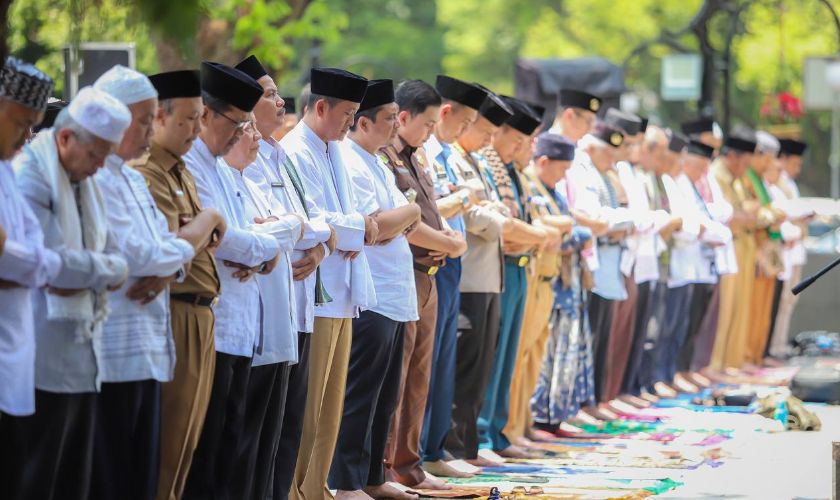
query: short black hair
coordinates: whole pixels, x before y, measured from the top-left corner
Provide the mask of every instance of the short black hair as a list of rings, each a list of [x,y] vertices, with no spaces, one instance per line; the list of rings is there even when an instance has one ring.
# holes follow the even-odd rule
[[[375,123],[376,121],[376,116],[385,104],[366,109],[355,114],[353,123],[350,128],[351,131],[356,131],[360,118],[364,117]]]
[[[315,104],[320,100],[325,100],[329,106],[329,107],[333,107],[343,100],[338,98],[312,93],[310,92],[308,98],[305,102],[308,109],[314,109]]]
[[[408,111],[411,116],[415,116],[424,112],[431,106],[439,106],[443,103],[440,95],[433,86],[421,80],[408,80],[399,84],[395,91],[395,99],[400,111]]]
[[[233,109],[233,105],[223,100],[212,95],[205,91],[202,91],[201,94],[203,104],[208,107],[212,110],[217,113],[224,113],[229,111]]]

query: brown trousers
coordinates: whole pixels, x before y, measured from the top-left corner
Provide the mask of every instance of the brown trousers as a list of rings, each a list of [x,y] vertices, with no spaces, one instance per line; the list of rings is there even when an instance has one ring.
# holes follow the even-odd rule
[[[385,456],[388,476],[392,479],[407,486],[414,486],[425,480],[425,474],[421,468],[422,460],[419,449],[431,373],[434,346],[438,298],[434,277],[415,270],[415,277],[418,299],[419,321],[406,323],[399,395],[399,400],[391,427]]]
[[[749,327],[751,298],[755,281],[756,257],[756,251],[755,240],[751,234],[736,236],[735,247],[738,269],[737,273],[721,277],[720,284],[720,299],[718,323],[718,333],[716,338],[712,356],[711,369],[720,371],[729,368],[740,368],[744,363],[747,346],[747,335]]]
[[[551,281],[529,275],[525,309],[510,388],[508,421],[503,430],[505,437],[515,445],[517,438],[524,437],[534,422],[530,410],[530,401],[538,380],[550,331],[549,323],[554,302],[554,293]]]
[[[615,302],[607,352],[608,362],[605,366],[603,385],[600,392],[602,401],[611,401],[620,395],[623,380],[633,345],[633,337],[636,320],[638,296],[638,287],[633,277],[625,277],[624,281],[628,296],[626,300]]]
[[[161,438],[160,475],[156,500],[177,500],[181,497],[203,426],[210,398],[214,374],[216,356],[214,337],[214,317],[212,308],[171,301],[171,321],[177,361],[173,380],[162,385],[161,398]]]
[[[327,487],[327,482],[342,417],[346,382],[352,338],[352,320],[348,318],[328,318],[316,317],[310,346],[308,391],[304,414],[304,422],[293,481],[289,494],[289,499],[306,500],[319,500],[331,497]]]
[[[775,288],[776,278],[760,275],[755,278],[750,310],[750,321],[747,339],[747,346],[745,356],[747,362],[760,366],[763,362],[765,349],[767,344],[770,331],[773,297]]]

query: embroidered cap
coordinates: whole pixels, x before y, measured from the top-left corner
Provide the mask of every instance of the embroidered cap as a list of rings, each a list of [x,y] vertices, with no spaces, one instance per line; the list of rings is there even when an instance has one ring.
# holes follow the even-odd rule
[[[45,109],[53,89],[53,80],[33,65],[9,56],[0,72],[0,98],[4,98],[35,110],[41,111]]]

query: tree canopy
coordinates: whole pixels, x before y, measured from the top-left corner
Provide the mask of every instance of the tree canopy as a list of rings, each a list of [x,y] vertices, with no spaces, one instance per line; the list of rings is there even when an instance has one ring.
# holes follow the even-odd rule
[[[664,123],[675,123],[698,114],[696,102],[664,102],[659,97],[661,57],[669,53],[711,51],[714,115],[722,116],[725,50],[731,50],[731,122],[761,125],[759,110],[767,95],[784,90],[801,96],[804,57],[836,54],[840,48],[840,31],[831,8],[838,0],[637,0],[630,2],[599,0],[576,2],[557,0],[439,0],[418,2],[410,0],[68,0],[21,0],[11,3],[7,41],[11,52],[36,63],[56,79],[61,96],[63,64],[60,50],[64,45],[84,41],[135,42],[138,69],[147,73],[183,67],[195,67],[202,58],[233,63],[253,52],[271,69],[283,94],[297,94],[312,64],[343,66],[371,78],[432,78],[440,72],[484,84],[498,92],[513,93],[513,69],[517,58],[572,58],[598,55],[624,67],[627,87],[642,97],[642,111]],[[820,167],[806,174],[811,185],[818,188],[825,177],[827,113],[808,113],[803,120],[804,137],[815,145],[811,160]],[[692,20],[704,20],[701,29],[706,41],[701,43]]]

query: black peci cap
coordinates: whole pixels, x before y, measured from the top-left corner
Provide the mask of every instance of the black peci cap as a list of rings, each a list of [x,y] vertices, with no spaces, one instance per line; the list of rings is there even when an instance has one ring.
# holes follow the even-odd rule
[[[359,112],[386,104],[395,102],[393,81],[389,79],[380,79],[376,80],[368,80],[366,92],[358,110]]]
[[[192,98],[201,96],[201,90],[200,75],[198,70],[179,70],[168,72],[160,73],[150,76],[149,79],[157,91],[159,100],[163,100],[175,98]]]
[[[486,90],[475,84],[466,82],[444,75],[438,75],[436,79],[435,88],[442,98],[454,101],[476,110],[480,108],[489,93]]]
[[[346,70],[335,68],[312,68],[310,73],[311,81],[310,86],[312,95],[313,94],[344,100],[356,103],[361,103],[367,89],[367,79]]]
[[[253,54],[244,59],[234,67],[256,80],[268,74],[268,73],[259,61]]]
[[[696,140],[691,139],[686,147],[686,153],[695,155],[703,157],[708,159],[712,159],[714,155],[714,148]]]
[[[479,114],[496,126],[500,126],[513,116],[514,112],[507,103],[506,103],[497,95],[491,92],[482,105],[479,110]]]
[[[201,89],[211,95],[243,111],[251,112],[263,94],[263,89],[253,78],[239,70],[219,63],[204,61],[201,66]]]
[[[594,113],[598,112],[602,104],[602,100],[596,96],[582,91],[567,89],[559,91],[558,98],[559,105],[565,108],[570,107],[578,108],[590,111]]]
[[[623,133],[629,136],[633,136],[637,134],[641,131],[641,119],[637,116],[633,114],[621,111],[616,108],[611,108],[607,110],[604,120],[607,123],[623,131]]]
[[[689,141],[687,137],[680,133],[675,131],[671,131],[669,135],[669,142],[668,147],[669,151],[677,153],[682,153],[685,149]]]
[[[591,135],[596,138],[615,148],[619,147],[624,141],[624,136],[621,130],[603,121],[599,121],[594,126],[590,134]]]
[[[807,144],[803,142],[797,140],[791,139],[780,139],[780,156],[802,156],[807,148]]]
[[[507,125],[526,135],[531,135],[542,123],[541,117],[536,116],[534,112],[527,103],[518,99],[508,96],[499,96],[513,111],[513,115],[506,122]]]

